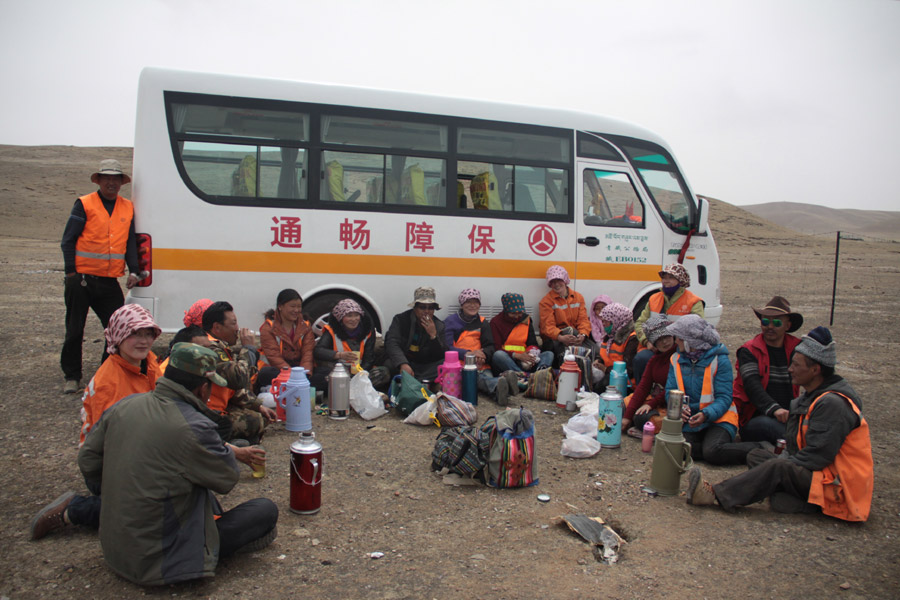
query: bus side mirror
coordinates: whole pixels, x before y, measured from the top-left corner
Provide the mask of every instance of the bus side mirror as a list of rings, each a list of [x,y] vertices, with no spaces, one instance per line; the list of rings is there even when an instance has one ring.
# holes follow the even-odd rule
[[[708,199],[702,197],[698,197],[699,204],[698,205],[698,216],[696,228],[697,234],[706,234],[708,229],[708,221],[710,205]]]

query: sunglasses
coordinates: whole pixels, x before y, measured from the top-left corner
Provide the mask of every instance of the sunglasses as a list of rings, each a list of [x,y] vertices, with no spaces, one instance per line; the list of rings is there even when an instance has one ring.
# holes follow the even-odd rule
[[[783,323],[781,319],[777,319],[761,318],[760,321],[761,325],[765,327],[771,323],[774,327],[781,327]]]

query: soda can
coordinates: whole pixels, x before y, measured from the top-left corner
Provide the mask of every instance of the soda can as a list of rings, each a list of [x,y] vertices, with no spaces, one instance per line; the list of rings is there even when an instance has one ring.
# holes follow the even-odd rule
[[[784,439],[778,439],[776,442],[774,453],[777,455],[781,454],[786,447],[786,440]]]

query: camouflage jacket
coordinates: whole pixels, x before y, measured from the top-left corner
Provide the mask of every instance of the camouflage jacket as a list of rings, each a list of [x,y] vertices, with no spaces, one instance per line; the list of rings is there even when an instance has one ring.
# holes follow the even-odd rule
[[[258,350],[253,346],[231,347],[223,341],[209,336],[210,342],[210,349],[214,351],[217,357],[216,372],[227,381],[227,387],[235,391],[229,402],[229,407],[244,408],[258,410],[261,402],[253,393],[251,389],[251,379],[257,372],[257,365],[259,358]]]

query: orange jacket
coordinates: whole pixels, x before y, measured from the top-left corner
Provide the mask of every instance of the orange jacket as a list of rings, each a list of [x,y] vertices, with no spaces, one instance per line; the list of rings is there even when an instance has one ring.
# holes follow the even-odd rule
[[[872,452],[868,425],[854,402],[846,396],[837,392],[829,391],[820,395],[811,403],[807,412],[800,420],[797,436],[798,449],[804,449],[809,419],[818,400],[830,392],[845,398],[852,410],[860,417],[860,424],[848,434],[832,464],[820,471],[814,471],[808,499],[809,503],[820,506],[824,514],[848,521],[866,521],[869,515],[874,484]]]
[[[87,218],[84,228],[75,245],[75,265],[77,273],[106,277],[121,277],[125,271],[125,257],[129,232],[133,216],[133,205],[128,199],[118,196],[111,216],[106,210],[98,193],[96,192],[80,198]]]
[[[561,329],[570,326],[574,328],[581,334],[589,336],[591,332],[591,327],[587,312],[584,298],[580,293],[568,287],[568,298],[562,298],[551,289],[539,303],[540,331],[542,336],[555,341],[559,337]]]
[[[157,378],[163,375],[154,352],[148,354],[146,374],[142,373],[140,368],[129,363],[118,354],[111,354],[93,376],[84,392],[81,414],[82,420],[79,447],[83,444],[86,436],[105,410],[123,398],[129,395],[148,392],[155,389]]]
[[[259,333],[261,354],[265,356],[268,364],[279,369],[285,367],[302,366],[308,373],[312,372],[314,364],[313,355],[316,340],[311,328],[303,319],[298,319],[296,334],[298,336],[296,340],[292,340],[289,334],[283,328],[279,320],[267,319],[260,327]]]

